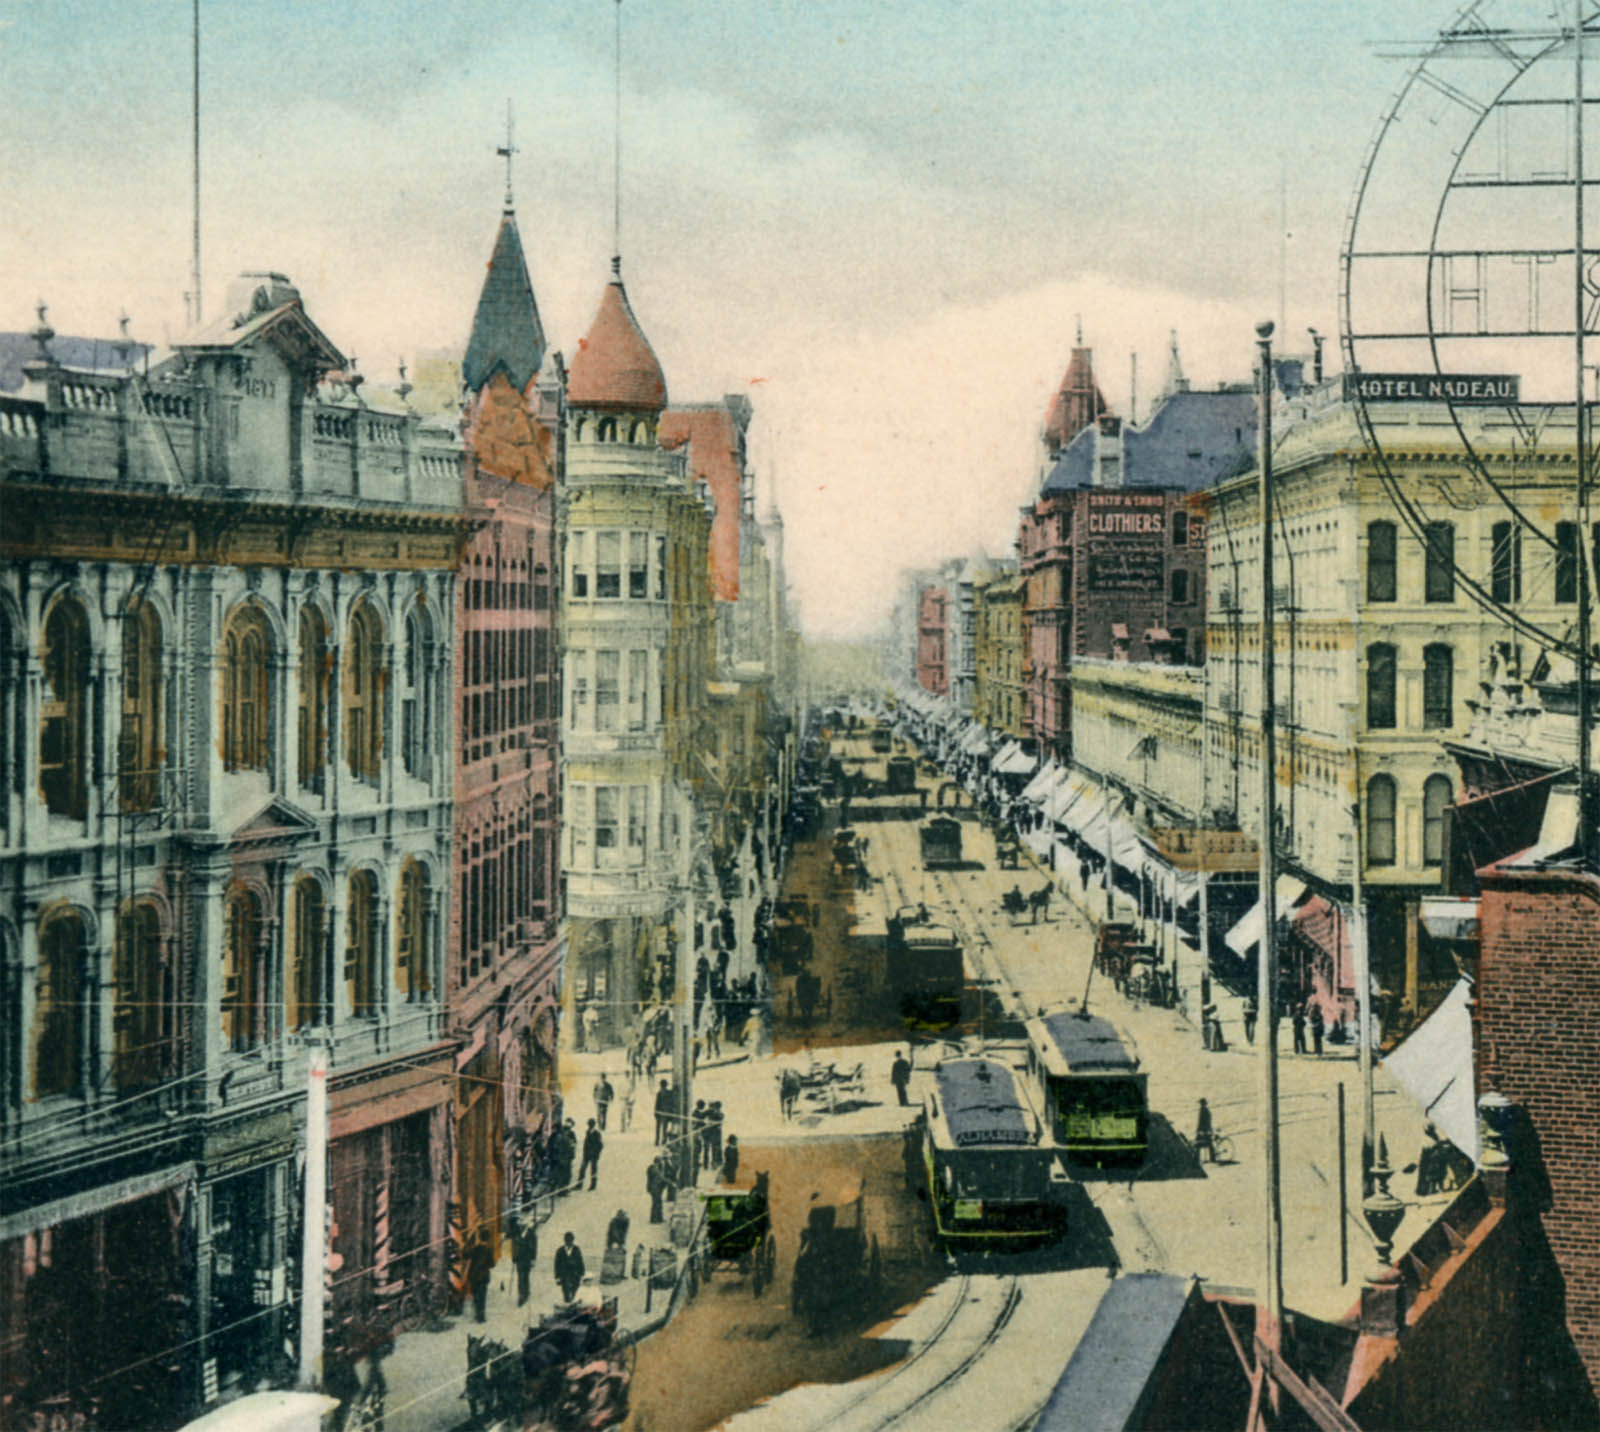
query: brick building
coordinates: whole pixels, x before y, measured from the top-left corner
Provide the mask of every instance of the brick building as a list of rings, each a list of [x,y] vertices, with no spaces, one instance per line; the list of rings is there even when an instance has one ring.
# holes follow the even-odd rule
[[[460,1037],[456,1099],[455,1229],[467,1236],[484,1227],[496,1236],[501,1209],[520,1201],[532,1181],[556,1098],[560,896],[558,853],[560,689],[554,600],[556,588],[555,501],[560,466],[563,392],[559,355],[550,357],[508,193],[464,358],[467,510],[475,529],[463,553],[457,596],[456,698],[460,738],[455,769],[456,903],[450,974],[451,1027]]]
[[[925,586],[918,591],[915,676],[917,684],[933,695],[943,697],[949,693],[948,639],[949,623],[949,593],[944,586]]]

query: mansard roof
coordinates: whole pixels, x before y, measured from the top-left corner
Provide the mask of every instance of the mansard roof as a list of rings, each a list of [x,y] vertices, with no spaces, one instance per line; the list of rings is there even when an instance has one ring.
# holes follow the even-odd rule
[[[477,392],[498,372],[503,371],[517,391],[524,393],[539,371],[547,346],[514,214],[508,209],[502,218],[481,291],[463,363],[463,380],[470,391]]]
[[[613,277],[603,293],[599,308],[587,336],[580,342],[569,371],[568,400],[571,405],[661,413],[668,401],[663,371],[632,310],[620,276],[620,262],[613,261]]]

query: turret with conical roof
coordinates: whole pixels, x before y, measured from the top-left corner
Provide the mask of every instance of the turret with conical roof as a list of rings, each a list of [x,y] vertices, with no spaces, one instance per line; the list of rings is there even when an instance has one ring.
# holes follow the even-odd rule
[[[1111,411],[1094,378],[1091,349],[1081,345],[1081,332],[1078,346],[1073,347],[1069,365],[1057,390],[1052,396],[1045,414],[1042,436],[1048,459],[1053,462],[1077,434]]]
[[[603,294],[597,313],[570,366],[567,398],[570,406],[660,414],[667,404],[667,389],[662,369],[630,306],[620,273],[620,259],[612,259],[612,277]]]
[[[525,392],[539,371],[547,347],[513,211],[508,205],[503,215],[477,307],[463,365],[463,379],[469,392],[479,391],[502,370],[518,393]]]

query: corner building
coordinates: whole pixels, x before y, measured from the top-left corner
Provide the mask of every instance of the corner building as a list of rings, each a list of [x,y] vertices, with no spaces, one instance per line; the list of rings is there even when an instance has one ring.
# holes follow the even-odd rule
[[[567,916],[567,1001],[577,1046],[615,1044],[625,1038],[635,1010],[662,991],[674,942],[669,930],[679,897],[681,842],[690,839],[679,791],[692,772],[691,752],[704,733],[706,691],[712,672],[714,613],[709,571],[712,502],[688,478],[685,454],[662,448],[660,427],[668,396],[662,370],[632,311],[616,263],[596,316],[570,367],[566,416],[567,448],[559,517],[566,545],[560,614],[564,664],[563,831]]]

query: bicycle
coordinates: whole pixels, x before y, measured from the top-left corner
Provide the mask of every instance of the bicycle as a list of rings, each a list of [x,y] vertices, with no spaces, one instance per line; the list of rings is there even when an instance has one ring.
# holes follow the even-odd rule
[[[1232,1164],[1236,1162],[1235,1146],[1233,1141],[1228,1135],[1220,1133],[1214,1133],[1212,1137],[1212,1162],[1220,1164]]]

